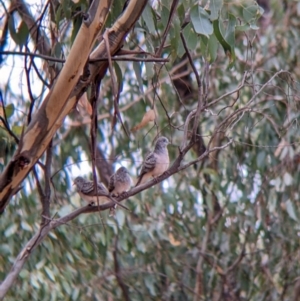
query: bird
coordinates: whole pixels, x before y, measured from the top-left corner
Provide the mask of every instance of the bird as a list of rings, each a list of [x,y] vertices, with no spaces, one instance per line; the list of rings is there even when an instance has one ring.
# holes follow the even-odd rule
[[[90,202],[90,205],[93,205],[95,203],[101,205],[106,203],[110,201],[115,202],[113,203],[118,204],[124,209],[128,210],[128,208],[123,205],[120,204],[113,199],[109,194],[109,193],[106,188],[102,183],[98,182],[97,185],[97,190],[94,190],[94,183],[95,182],[86,180],[80,176],[74,179],[74,185],[76,185],[76,189],[79,194],[85,201]]]
[[[131,184],[131,179],[128,170],[124,167],[120,167],[110,178],[108,188],[109,191],[112,196],[119,196],[130,188]]]
[[[94,182],[92,181],[85,180],[83,177],[79,176],[74,179],[74,185],[76,185],[76,189],[79,194],[85,201],[90,202],[91,205],[98,202],[99,200],[99,204],[103,204],[109,202],[109,198],[107,197],[108,193],[107,189],[105,187],[102,183],[97,182],[97,191],[94,191]]]
[[[109,182],[108,189],[111,196],[115,196],[117,197],[127,192],[131,185],[131,179],[128,171],[125,167],[121,167],[110,177]],[[117,205],[116,205],[112,208],[110,208],[110,216],[113,216],[115,212]]]
[[[169,165],[169,156],[167,146],[169,144],[169,140],[166,137],[162,136],[157,139],[154,149],[154,151],[147,155],[145,159],[137,182],[135,186],[135,187],[142,184],[147,181],[150,177],[156,177],[162,174],[168,169]]]

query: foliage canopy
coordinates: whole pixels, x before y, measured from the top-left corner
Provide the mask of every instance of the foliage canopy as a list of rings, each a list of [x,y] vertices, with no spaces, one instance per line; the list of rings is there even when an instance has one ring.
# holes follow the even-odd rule
[[[299,2],[287,1],[280,4],[270,1],[196,1],[109,1],[63,1],[34,2],[13,0],[9,3],[1,2],[1,63],[0,186],[1,219],[0,272],[0,299],[5,295],[7,300],[293,300],[300,296],[299,269],[299,169],[298,114],[300,63]],[[167,136],[173,144],[169,146],[171,165],[169,173],[129,192],[129,198],[118,198],[130,211],[118,208],[114,217],[109,217],[107,210],[112,204],[99,208],[86,206],[71,184],[78,174],[90,179],[95,176],[107,185],[109,175],[121,165],[126,166],[134,180],[138,174],[143,159],[159,135]],[[45,106],[54,90],[60,95],[52,107]],[[98,19],[92,24],[93,6],[105,23],[103,30]],[[76,74],[69,71],[78,63]],[[40,134],[33,134],[38,127]],[[14,280],[8,279],[15,272]]]

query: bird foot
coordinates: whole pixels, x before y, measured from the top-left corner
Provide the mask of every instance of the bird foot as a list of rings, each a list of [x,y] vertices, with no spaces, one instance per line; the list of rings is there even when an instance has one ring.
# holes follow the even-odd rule
[[[92,202],[88,204],[88,206],[92,206],[91,207],[95,205],[95,202]]]
[[[170,176],[170,172],[168,170],[166,171],[161,175],[165,175]]]
[[[157,185],[159,182],[161,182],[162,178],[167,175],[167,176],[171,176],[170,175],[169,171],[165,171],[164,173],[156,177],[153,177],[154,180]]]
[[[160,176],[156,177],[153,177],[154,180],[157,185],[159,182],[159,180]]]
[[[123,198],[124,196],[124,198],[128,198],[128,194],[129,195],[127,191],[123,191],[125,192],[122,192],[119,196]]]

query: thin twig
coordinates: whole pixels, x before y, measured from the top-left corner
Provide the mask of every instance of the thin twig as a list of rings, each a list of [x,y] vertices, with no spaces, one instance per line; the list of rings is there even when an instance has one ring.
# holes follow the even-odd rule
[[[46,55],[35,53],[26,52],[10,51],[0,51],[0,56],[1,54],[6,55],[14,55],[27,56],[39,58],[52,62],[65,63],[66,60],[53,57]],[[147,58],[128,56],[115,56],[110,58],[113,61],[128,61],[147,62],[168,63],[169,59],[164,58],[152,57]],[[93,59],[89,60],[90,63],[99,62],[108,60],[108,57],[102,57],[104,58]]]
[[[170,29],[172,20],[176,12],[176,9],[179,1],[177,0],[173,0],[171,5],[169,17],[167,23],[165,30],[163,34],[162,40],[160,43],[160,45],[155,55],[157,56],[161,56],[162,51],[166,40]]]
[[[50,207],[51,187],[51,176],[52,156],[52,151],[53,153],[52,144],[52,139],[46,151],[46,159],[44,173],[45,184],[44,189],[44,196],[42,204],[42,215],[45,216],[50,217]],[[42,225],[46,222],[45,218],[42,218]]]
[[[0,120],[1,120],[5,128],[8,132],[13,138],[18,145],[19,143],[19,138],[15,135],[11,129],[9,124],[7,120],[7,116],[4,101],[3,96],[1,90],[0,92],[0,99],[3,111],[3,116],[4,117],[0,116]]]
[[[27,120],[27,124],[29,124],[31,120],[32,113],[35,102],[35,100],[32,93],[30,78],[30,73],[32,61],[32,59],[30,63],[29,64],[29,68],[27,65],[27,60],[28,56],[25,56],[24,64],[25,66],[25,71],[27,86],[27,91],[29,95],[30,101],[29,111],[28,113]],[[27,49],[28,49],[27,45],[26,48]]]
[[[119,94],[120,89],[118,89],[112,64],[112,61],[110,47],[109,43],[108,30],[106,30],[103,36],[103,37],[105,44],[108,58],[108,62],[109,70],[111,75],[112,89],[114,98],[114,102],[115,116],[118,116],[118,118],[124,131],[128,138],[130,137],[128,131],[125,126],[122,119],[119,109],[119,98],[120,92]],[[116,120],[114,116],[112,128],[114,129]]]

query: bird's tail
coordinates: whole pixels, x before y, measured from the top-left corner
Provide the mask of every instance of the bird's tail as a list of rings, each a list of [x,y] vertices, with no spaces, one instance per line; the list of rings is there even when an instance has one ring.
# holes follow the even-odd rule
[[[140,185],[141,184],[142,184],[143,175],[141,175],[138,179],[134,187],[136,187]]]

